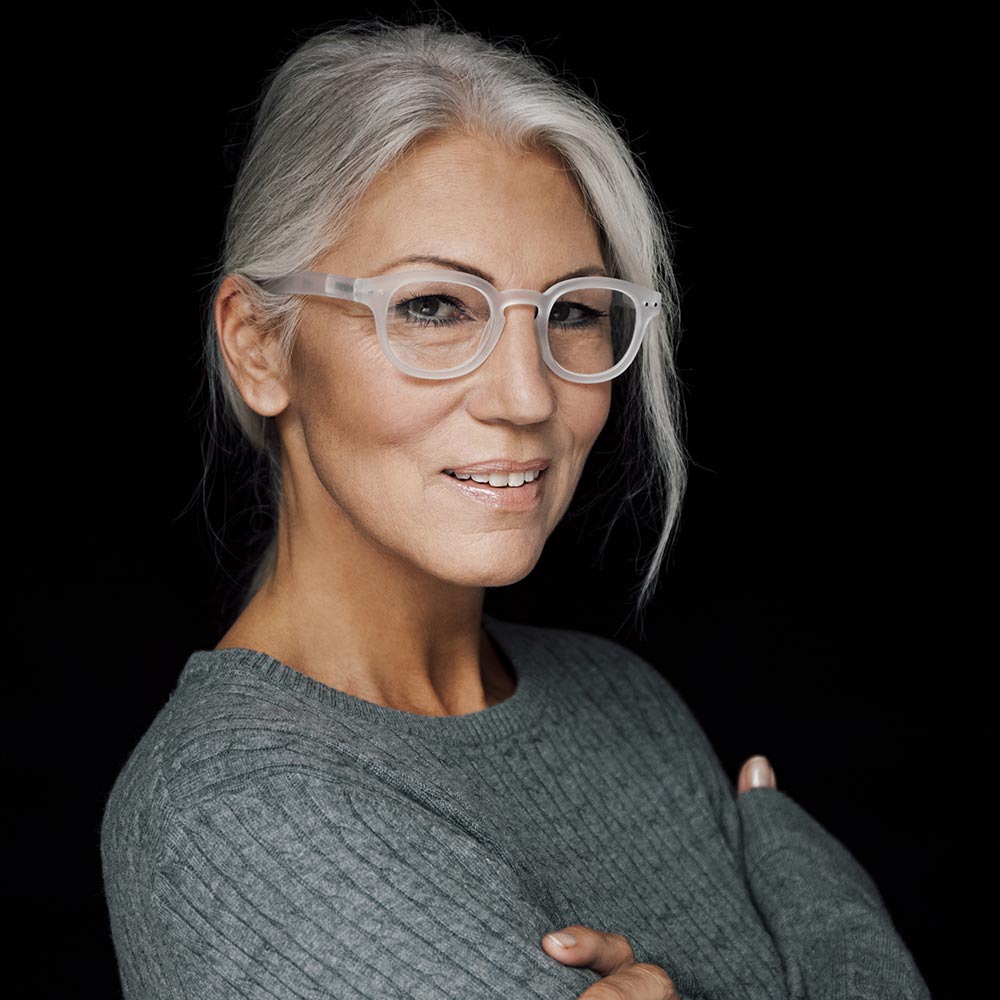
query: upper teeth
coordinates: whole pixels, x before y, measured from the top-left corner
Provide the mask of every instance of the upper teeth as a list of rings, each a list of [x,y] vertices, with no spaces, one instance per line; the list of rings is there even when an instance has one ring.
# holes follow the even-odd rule
[[[460,474],[446,468],[446,473],[462,480],[472,479],[476,482],[486,484],[497,487],[502,486],[520,486],[527,482],[531,482],[539,477],[541,470],[530,470],[523,472],[513,472],[509,473],[497,472],[486,474]]]

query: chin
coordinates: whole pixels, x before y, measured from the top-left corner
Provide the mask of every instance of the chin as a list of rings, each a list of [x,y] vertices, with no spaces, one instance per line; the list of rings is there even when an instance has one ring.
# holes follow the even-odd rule
[[[474,558],[468,553],[465,565],[453,559],[449,565],[438,567],[433,574],[454,584],[472,588],[509,586],[527,577],[537,564],[541,554],[540,549],[520,557],[510,552],[497,554],[488,558],[481,556]]]

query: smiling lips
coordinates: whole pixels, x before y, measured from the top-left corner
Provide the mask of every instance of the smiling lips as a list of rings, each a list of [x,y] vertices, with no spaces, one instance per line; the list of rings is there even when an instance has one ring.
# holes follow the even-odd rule
[[[551,462],[551,457],[538,457],[524,461],[517,461],[506,458],[498,458],[448,467],[442,471],[466,475],[520,472],[545,470]]]
[[[522,472],[467,473],[457,473],[453,470],[444,470],[446,474],[460,480],[472,480],[478,483],[485,484],[495,487],[518,487],[526,483],[530,483],[539,478],[544,470],[529,470]]]
[[[538,479],[550,463],[551,459],[547,457],[540,457],[525,461],[517,461],[506,458],[498,458],[465,465],[458,465],[441,471],[459,480],[470,480],[482,484],[487,484],[494,487],[519,487],[526,483],[530,483]]]

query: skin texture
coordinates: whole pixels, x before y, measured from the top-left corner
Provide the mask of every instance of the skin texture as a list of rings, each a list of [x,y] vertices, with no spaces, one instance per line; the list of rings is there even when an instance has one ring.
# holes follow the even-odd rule
[[[275,572],[215,648],[239,646],[261,650],[315,679],[376,704],[427,716],[458,715],[482,710],[514,693],[515,676],[480,626],[485,587],[515,584],[535,567],[546,541],[570,505],[587,457],[609,414],[611,383],[579,384],[560,379],[544,365],[534,329],[534,307],[508,306],[503,336],[484,365],[463,377],[434,381],[407,376],[392,365],[377,344],[374,317],[364,304],[309,296],[287,375],[283,377],[275,343],[255,327],[240,285],[227,277],[215,301],[215,319],[225,362],[245,402],[257,413],[275,417],[283,448],[284,492],[279,511],[279,547]],[[572,176],[552,153],[510,152],[487,138],[449,135],[427,138],[372,184],[354,218],[350,234],[311,269],[358,277],[435,265],[422,262],[385,267],[403,255],[432,253],[484,270],[497,286],[543,290],[564,274],[586,266],[606,275],[597,231]],[[541,504],[533,510],[501,512],[467,498],[441,470],[502,456],[518,460],[549,456]]]

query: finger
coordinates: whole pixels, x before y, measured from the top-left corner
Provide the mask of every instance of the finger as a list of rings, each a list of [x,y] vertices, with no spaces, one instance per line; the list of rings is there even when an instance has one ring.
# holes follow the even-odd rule
[[[743,765],[738,776],[737,789],[738,795],[753,788],[760,787],[776,788],[777,786],[774,770],[765,756],[761,755],[756,755],[749,758]]]
[[[567,965],[588,967],[605,977],[622,971],[635,964],[635,958],[628,940],[621,934],[600,931],[583,925],[571,925],[557,932],[561,936],[568,934],[575,938],[575,943],[567,947],[561,946],[549,933],[542,938],[542,944],[546,953]]]
[[[662,968],[651,964],[642,963],[632,965],[623,971],[605,978],[591,985],[579,996],[578,1000],[621,1000],[626,997],[630,1000],[681,1000],[672,980]]]

